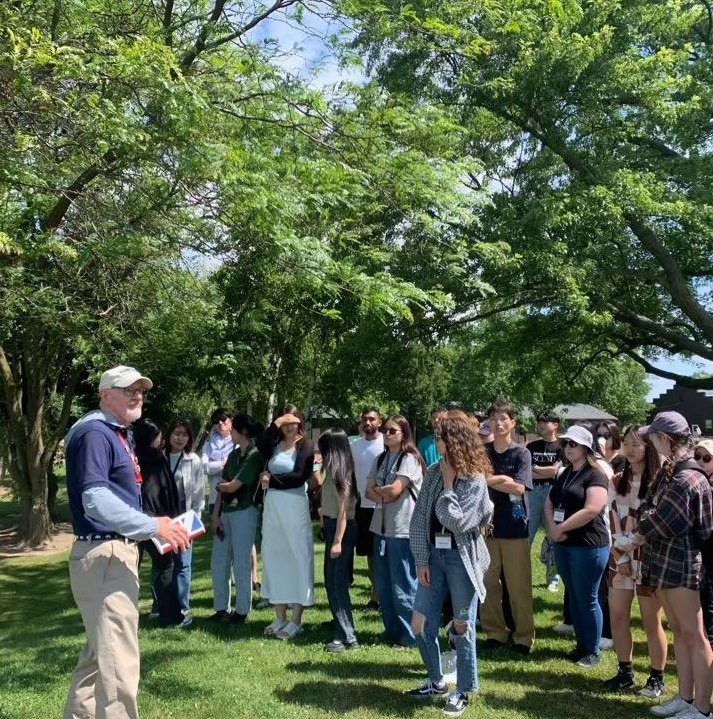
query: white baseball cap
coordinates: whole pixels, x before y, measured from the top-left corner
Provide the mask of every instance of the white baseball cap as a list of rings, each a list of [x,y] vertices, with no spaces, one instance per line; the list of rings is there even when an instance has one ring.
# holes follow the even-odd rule
[[[140,374],[135,368],[121,365],[110,369],[104,372],[101,377],[98,389],[100,391],[113,388],[125,388],[130,386],[135,383],[140,381],[146,389],[151,389],[153,385],[152,381],[148,378]]]

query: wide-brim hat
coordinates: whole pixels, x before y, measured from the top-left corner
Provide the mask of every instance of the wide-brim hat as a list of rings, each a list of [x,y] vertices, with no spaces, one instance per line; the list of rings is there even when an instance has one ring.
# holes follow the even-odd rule
[[[567,429],[567,430],[564,434],[559,436],[560,439],[565,440],[571,440],[584,447],[590,452],[594,452],[592,433],[584,427],[575,425]]]

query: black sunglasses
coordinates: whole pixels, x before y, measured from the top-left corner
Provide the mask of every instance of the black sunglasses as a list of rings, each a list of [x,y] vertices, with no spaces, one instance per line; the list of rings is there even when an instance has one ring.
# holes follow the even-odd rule
[[[394,428],[389,428],[385,430],[385,434],[390,435],[394,435],[402,431],[400,430],[402,429]]]
[[[703,452],[694,452],[694,459],[699,462],[705,463],[709,463],[713,458],[710,454]]]
[[[605,433],[597,433],[597,438],[611,439],[611,434],[607,432],[603,432]]]
[[[584,446],[573,440],[566,440],[565,442],[565,446],[571,448],[580,447]]]

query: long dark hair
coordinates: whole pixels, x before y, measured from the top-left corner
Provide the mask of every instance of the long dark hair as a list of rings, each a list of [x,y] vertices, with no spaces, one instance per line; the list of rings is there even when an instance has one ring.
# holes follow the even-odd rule
[[[411,454],[416,458],[424,474],[426,471],[426,466],[414,442],[413,435],[409,422],[403,415],[396,414],[389,417],[384,423],[384,428],[390,423],[398,425],[402,432],[401,451],[405,454]]]
[[[660,468],[660,456],[647,436],[641,434],[639,426],[634,425],[627,428],[623,434],[622,442],[630,435],[645,444],[644,464],[638,496],[639,499],[644,499]],[[616,493],[621,496],[626,496],[630,490],[633,477],[633,468],[629,461],[625,459],[624,470],[614,477],[613,481]]]
[[[355,467],[348,437],[343,428],[333,427],[323,431],[318,440],[318,449],[322,456],[322,466],[324,474],[334,482],[340,497],[345,498],[350,496],[355,497],[357,493]]]
[[[161,428],[149,418],[144,418],[134,425],[132,429],[136,453],[139,454],[155,450],[156,448],[151,447],[152,442],[162,433]]]

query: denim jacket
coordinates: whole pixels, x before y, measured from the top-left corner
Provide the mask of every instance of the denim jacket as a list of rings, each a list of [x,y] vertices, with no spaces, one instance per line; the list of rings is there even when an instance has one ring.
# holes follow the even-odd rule
[[[410,528],[410,545],[416,566],[428,565],[430,554],[430,526],[434,505],[436,514],[443,527],[453,534],[456,546],[480,602],[484,601],[486,593],[483,578],[490,564],[490,558],[481,530],[490,523],[493,511],[493,504],[489,497],[485,477],[481,475],[467,478],[457,478],[452,491],[444,491],[440,463],[435,463],[429,467],[413,513]]]

